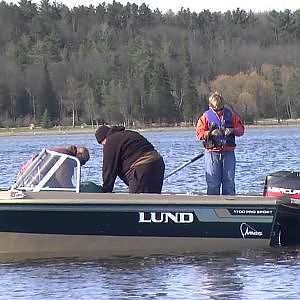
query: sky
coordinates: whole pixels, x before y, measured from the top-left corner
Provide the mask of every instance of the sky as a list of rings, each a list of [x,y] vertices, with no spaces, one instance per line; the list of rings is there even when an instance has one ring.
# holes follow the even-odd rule
[[[152,10],[159,8],[160,11],[165,12],[170,9],[176,13],[182,8],[189,8],[191,12],[200,12],[206,9],[212,11],[220,12],[218,11],[224,12],[228,10],[234,10],[238,8],[243,9],[247,11],[251,10],[254,12],[264,12],[272,10],[281,11],[289,8],[292,12],[300,8],[300,0],[253,0],[249,1],[243,0],[177,0],[134,0],[136,1],[128,0],[118,0],[122,5],[126,5],[127,2],[139,4],[145,3]],[[111,3],[114,1],[106,0],[56,0],[57,3],[62,3],[70,7],[82,5],[87,6],[92,5],[96,6],[100,3]],[[5,2],[9,3],[12,2],[17,4],[19,0],[6,0]],[[30,0],[35,3],[40,3],[40,0]],[[55,1],[50,0],[51,3]]]

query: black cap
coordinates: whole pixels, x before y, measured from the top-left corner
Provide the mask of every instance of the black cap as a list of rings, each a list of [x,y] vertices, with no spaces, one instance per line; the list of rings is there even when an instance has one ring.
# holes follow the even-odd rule
[[[107,134],[110,129],[111,128],[105,125],[100,126],[97,130],[96,129],[95,136],[99,144],[101,144],[102,141],[106,138]]]

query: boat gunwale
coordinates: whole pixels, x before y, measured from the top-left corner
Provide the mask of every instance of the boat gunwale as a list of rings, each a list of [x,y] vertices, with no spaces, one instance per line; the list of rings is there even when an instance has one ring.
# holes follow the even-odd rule
[[[258,195],[248,195],[226,196],[213,195],[193,194],[139,194],[117,193],[86,193],[64,192],[42,191],[38,192],[23,192],[24,198],[10,198],[0,199],[0,205],[5,204],[45,204],[62,205],[66,204],[95,205],[152,205],[181,205],[185,206],[196,205],[202,205],[231,206],[229,205],[251,206],[255,205],[260,206],[276,206],[278,203],[278,199],[274,198],[270,198]]]

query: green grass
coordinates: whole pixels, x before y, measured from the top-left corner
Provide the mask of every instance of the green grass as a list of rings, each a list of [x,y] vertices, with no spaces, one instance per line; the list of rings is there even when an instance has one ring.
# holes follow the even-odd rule
[[[26,135],[39,135],[60,134],[68,134],[89,133],[94,133],[96,129],[96,127],[88,126],[83,127],[79,126],[75,127],[69,126],[71,127],[55,127],[47,129],[41,128],[42,127],[37,127],[33,129],[31,129],[28,127],[5,128],[0,128],[0,136],[7,136]]]
[[[36,127],[32,129],[28,127],[4,128],[0,128],[0,136],[7,136],[30,135],[40,135],[63,134],[94,134],[98,126],[95,126],[87,125],[83,127],[79,126],[74,127],[70,126],[52,127],[54,128],[45,129],[40,127]],[[132,128],[128,127],[127,129],[146,131],[150,130],[157,131],[164,130],[162,131],[171,130],[176,130],[194,128],[193,126],[188,126],[166,127],[161,127],[155,126],[157,127],[139,128]]]
[[[1,128],[0,129],[0,136],[6,136],[29,135],[36,135],[65,134],[94,134],[98,126],[85,125],[87,126],[74,126],[76,127],[68,126],[63,126],[46,129],[39,127],[32,129],[29,127]],[[300,119],[281,120],[280,124],[276,119],[263,119],[261,120],[257,120],[254,125],[249,125],[249,127],[265,127],[270,126],[275,127],[296,126],[300,126]],[[153,127],[137,128],[132,128],[134,129],[144,131],[164,131],[171,130],[190,129],[194,129],[196,126],[183,126],[167,127],[151,126]]]

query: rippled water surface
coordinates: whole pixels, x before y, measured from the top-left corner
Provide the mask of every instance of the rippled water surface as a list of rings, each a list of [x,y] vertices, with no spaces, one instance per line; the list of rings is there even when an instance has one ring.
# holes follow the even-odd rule
[[[84,261],[74,259],[70,260],[41,260],[12,263],[3,263],[0,267],[0,299],[157,299],[299,299],[300,295],[299,289],[300,255],[297,249],[274,250],[251,250],[240,252],[213,253],[178,256],[160,256],[112,258],[104,260]]]
[[[300,128],[273,128],[247,129],[245,135],[237,139],[237,145],[236,153],[237,159],[236,182],[237,193],[262,193],[264,180],[266,175],[279,170],[300,170]],[[91,160],[83,168],[83,179],[101,183],[102,146],[97,143],[92,133],[84,135],[63,135],[16,137],[0,137],[0,158],[1,186],[8,186],[13,182],[18,169],[33,153],[37,153],[43,148],[70,144],[85,145],[90,149]],[[179,131],[142,132],[155,146],[163,156],[166,164],[166,174],[168,174],[198,154],[202,149],[202,144],[195,139],[194,130],[181,130]],[[164,183],[163,190],[177,192],[206,192],[204,173],[204,162],[202,158],[169,177]],[[120,181],[116,181],[116,190],[127,190],[127,187]]]
[[[300,299],[300,256],[299,249],[273,249],[266,250],[253,250],[234,252],[214,252],[203,254],[172,256],[123,257],[100,260],[83,261],[79,259],[31,260],[12,262],[0,262],[0,299],[172,299]],[[247,129],[245,135],[237,140],[238,147],[236,151],[237,161],[236,185],[238,193],[250,193],[261,194],[265,177],[269,173],[280,170],[300,171],[300,128],[264,128],[262,129]],[[7,187],[13,182],[18,169],[26,159],[43,148],[70,144],[85,145],[90,149],[91,159],[83,169],[83,178],[101,183],[102,148],[96,142],[92,134],[85,135],[65,135],[18,137],[0,137],[0,157],[1,187]],[[142,132],[156,147],[165,159],[167,174],[193,157],[202,150],[201,144],[196,141],[193,130],[181,130],[183,131]],[[164,184],[163,191],[188,192],[205,192],[204,161],[200,159],[168,178]],[[127,190],[119,180],[116,184],[117,190]]]

